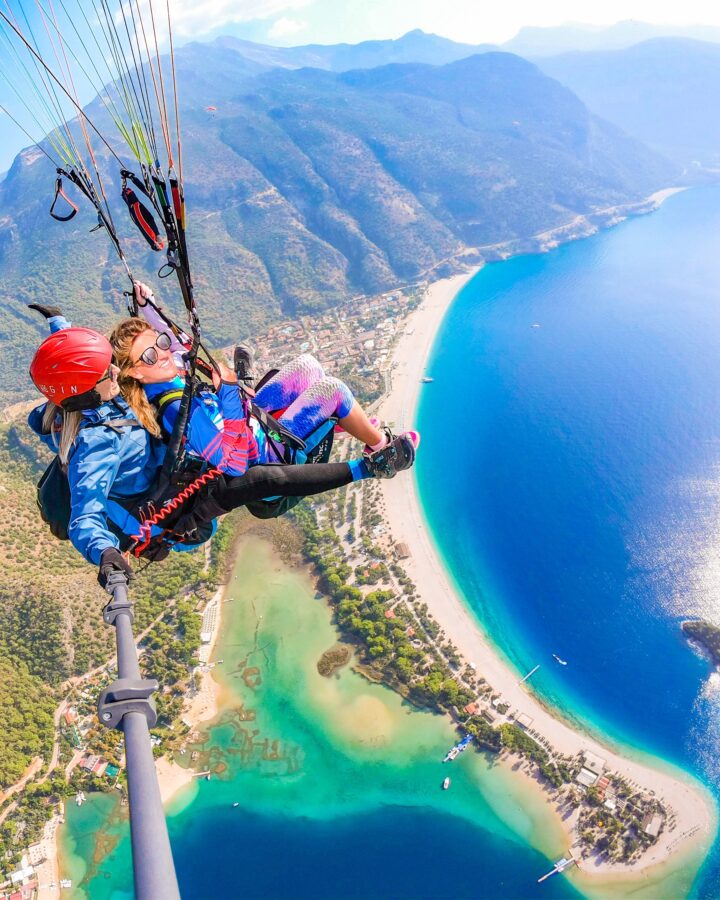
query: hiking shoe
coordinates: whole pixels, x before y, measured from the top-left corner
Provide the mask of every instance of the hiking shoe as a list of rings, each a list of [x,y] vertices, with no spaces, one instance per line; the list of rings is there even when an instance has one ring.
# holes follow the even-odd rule
[[[398,472],[411,468],[415,460],[415,451],[420,438],[417,432],[407,432],[396,437],[386,428],[382,429],[388,434],[388,443],[382,449],[372,452],[366,453],[364,457],[366,465],[374,477],[385,478],[393,478]]]
[[[381,424],[381,420],[374,416],[369,419],[370,424],[381,432],[385,438],[385,445],[376,451],[374,447],[368,444],[364,445],[363,454],[367,457],[386,448],[396,439],[396,435],[394,434],[389,426]],[[408,431],[402,433],[412,441],[415,449],[419,448],[420,440],[420,434],[416,431]]]
[[[253,376],[252,372],[254,361],[254,354],[251,348],[245,344],[241,344],[235,347],[234,356],[234,368],[239,381],[249,385],[253,380]]]

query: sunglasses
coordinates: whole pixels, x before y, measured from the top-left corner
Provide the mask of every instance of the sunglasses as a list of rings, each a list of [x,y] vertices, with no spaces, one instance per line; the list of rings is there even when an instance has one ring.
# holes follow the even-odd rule
[[[97,381],[96,386],[100,384],[109,379],[114,383],[117,383],[118,370],[117,367],[111,364],[108,369],[105,375]]]
[[[157,338],[154,344],[146,349],[139,357],[133,365],[137,365],[141,362],[148,366],[154,366],[158,361],[158,349],[163,350],[169,350],[172,343],[171,337],[166,333],[160,333]]]

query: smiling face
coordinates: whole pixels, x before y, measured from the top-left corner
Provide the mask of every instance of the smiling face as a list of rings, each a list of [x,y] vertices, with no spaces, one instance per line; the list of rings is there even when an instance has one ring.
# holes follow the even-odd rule
[[[171,380],[179,374],[170,350],[157,347],[158,333],[150,328],[139,333],[132,343],[130,355],[133,365],[127,369],[127,374],[145,384],[161,383]],[[153,349],[158,359],[153,365],[140,358],[147,352],[146,351]],[[152,352],[148,355],[152,358],[154,354]]]

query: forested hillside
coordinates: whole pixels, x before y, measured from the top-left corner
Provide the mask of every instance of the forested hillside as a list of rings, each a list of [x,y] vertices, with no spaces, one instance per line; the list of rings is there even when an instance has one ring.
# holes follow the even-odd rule
[[[677,179],[675,167],[591,114],[572,93],[519,57],[501,53],[476,55],[441,66],[411,64],[335,73],[313,69],[267,71],[228,47],[193,44],[178,53],[191,250],[206,336],[212,342],[230,342],[276,319],[329,307],[343,300],[452,270],[452,258],[466,247],[525,237],[572,220],[576,215],[639,198]],[[0,188],[0,295],[5,313],[0,332],[5,369],[2,396],[30,395],[26,372],[30,353],[44,331],[37,317],[26,310],[28,301],[52,302],[62,306],[76,322],[104,329],[121,313],[126,278],[102,232],[88,233],[95,223],[86,203],[72,223],[58,223],[47,217],[55,178],[51,165],[36,149],[20,155]],[[137,275],[153,278],[163,260],[153,255],[118,206],[115,216]],[[95,103],[90,113],[108,134],[113,132]],[[108,181],[119,190],[116,166]],[[106,151],[98,153],[101,166],[108,166]],[[167,296],[172,290],[170,279],[162,286]]]
[[[16,781],[35,755],[45,757],[52,742],[52,712],[61,698],[60,685],[72,676],[80,675],[111,658],[114,648],[114,631],[102,622],[101,609],[108,598],[97,584],[95,568],[87,564],[68,543],[55,540],[41,520],[35,503],[35,483],[50,458],[25,426],[23,417],[0,427],[0,522],[3,535],[0,568],[0,767],[0,792]],[[164,609],[166,602],[180,598],[207,576],[201,575],[205,559],[203,552],[172,554],[165,562],[146,569],[133,581],[132,594],[136,603],[137,633]]]

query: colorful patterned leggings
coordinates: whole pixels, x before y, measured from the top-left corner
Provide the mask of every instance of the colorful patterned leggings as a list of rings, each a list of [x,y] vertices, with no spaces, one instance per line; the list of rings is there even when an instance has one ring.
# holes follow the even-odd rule
[[[355,401],[352,392],[346,384],[337,378],[326,375],[321,364],[311,355],[303,354],[282,367],[257,393],[255,400],[258,405],[269,412],[284,410],[278,421],[303,440],[331,417],[343,418],[348,415]],[[261,456],[265,457],[264,462],[274,458],[271,448],[261,448]]]

